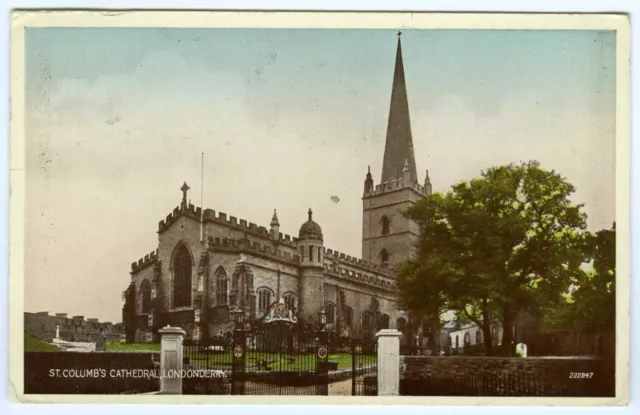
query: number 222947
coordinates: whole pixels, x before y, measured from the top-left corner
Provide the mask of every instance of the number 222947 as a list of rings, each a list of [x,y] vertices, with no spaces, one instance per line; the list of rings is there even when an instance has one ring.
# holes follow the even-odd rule
[[[572,379],[590,379],[593,377],[594,373],[592,372],[570,372],[569,374],[569,378]]]

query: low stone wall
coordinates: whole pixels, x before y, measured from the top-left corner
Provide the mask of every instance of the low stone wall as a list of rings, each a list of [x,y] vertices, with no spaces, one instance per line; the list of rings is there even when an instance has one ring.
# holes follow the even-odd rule
[[[160,352],[25,352],[24,359],[24,390],[26,394],[128,394],[153,392],[159,390],[159,370]]]
[[[607,397],[615,396],[615,385],[614,362],[606,359],[585,357],[539,357],[517,358],[461,356],[437,357],[403,356],[401,360],[401,374],[400,391],[401,395],[442,396],[494,396]]]

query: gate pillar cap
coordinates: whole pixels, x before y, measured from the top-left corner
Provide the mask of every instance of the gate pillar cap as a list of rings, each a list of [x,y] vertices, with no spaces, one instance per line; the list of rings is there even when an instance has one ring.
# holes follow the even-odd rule
[[[376,337],[398,337],[402,336],[402,333],[394,329],[382,329],[376,333]]]
[[[173,327],[167,326],[163,328],[158,330],[159,333],[164,335],[167,334],[171,334],[184,336],[187,334],[186,333],[182,328],[178,327]]]

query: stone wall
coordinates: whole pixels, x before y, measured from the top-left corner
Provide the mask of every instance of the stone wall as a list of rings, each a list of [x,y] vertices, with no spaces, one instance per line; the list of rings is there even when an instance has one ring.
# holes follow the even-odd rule
[[[46,312],[30,313],[25,311],[24,316],[25,331],[43,341],[50,342],[56,337],[56,326],[59,326],[59,335],[62,340],[78,342],[95,342],[101,332],[107,337],[107,341],[112,342],[119,342],[123,333],[123,326],[121,323],[101,322],[97,319],[86,319],[82,316],[76,316],[69,318],[66,313],[59,313],[54,316]]]
[[[401,394],[408,395],[441,396],[455,395],[460,396],[542,396],[555,397],[570,396],[603,397],[615,396],[615,386],[614,361],[609,359],[583,357],[579,358],[562,357],[550,358],[517,358],[460,356],[442,357],[402,356],[400,361],[401,369]]]

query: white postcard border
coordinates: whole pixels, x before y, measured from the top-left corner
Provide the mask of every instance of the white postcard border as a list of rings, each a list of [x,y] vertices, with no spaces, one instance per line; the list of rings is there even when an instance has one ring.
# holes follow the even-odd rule
[[[338,405],[473,405],[512,406],[520,405],[595,406],[626,405],[629,400],[629,360],[630,330],[629,319],[630,285],[630,30],[628,17],[620,14],[572,14],[377,12],[265,12],[141,11],[15,11],[11,18],[10,189],[10,301],[10,337],[9,396],[12,401],[40,403],[75,403],[252,404],[305,405],[316,404]],[[616,74],[616,227],[617,232],[616,337],[616,398],[610,398],[412,397],[372,397],[296,396],[274,397],[253,396],[69,395],[24,395],[23,353],[24,305],[24,211],[25,189],[24,119],[25,57],[24,31],[25,27],[171,27],[194,28],[288,28],[463,29],[611,30],[617,31]]]

